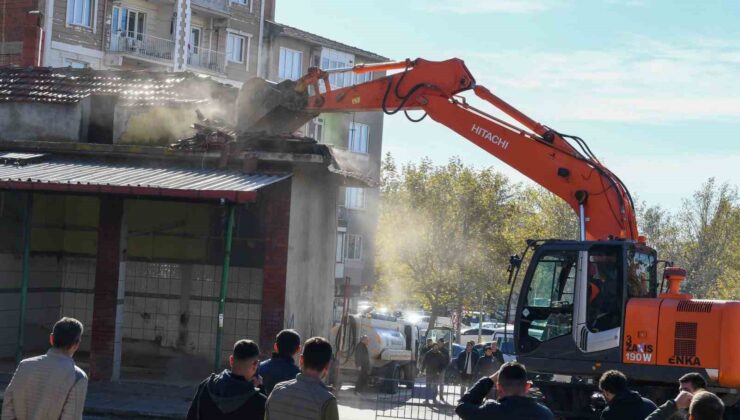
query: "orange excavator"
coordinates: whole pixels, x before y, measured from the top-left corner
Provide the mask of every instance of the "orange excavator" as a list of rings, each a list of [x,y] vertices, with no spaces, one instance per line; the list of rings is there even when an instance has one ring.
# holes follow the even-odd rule
[[[582,139],[541,125],[478,84],[460,58],[437,62],[419,59],[327,70],[312,68],[300,79],[276,84],[257,78],[246,81],[239,95],[237,125],[240,133],[290,134],[322,112],[382,111],[390,115],[403,111],[412,122],[407,110],[420,110],[436,122],[443,124],[566,201],[579,216],[580,240],[529,240],[522,257],[513,256],[509,268],[511,288],[509,300],[514,326],[514,344],[518,360],[528,367],[548,406],[563,416],[588,416],[590,396],[601,373],[612,368],[622,370],[644,394],[659,402],[676,394],[678,378],[687,372],[698,372],[706,378],[709,389],[721,396],[728,407],[737,408],[740,380],[740,301],[697,300],[679,290],[687,271],[666,264],[659,280],[657,254],[638,233],[633,200],[622,181],[599,161]],[[335,89],[331,85],[333,73],[391,72],[395,73],[356,85]],[[460,93],[470,90],[520,125],[513,124],[470,105]],[[522,281],[517,277],[523,262],[531,252]]]

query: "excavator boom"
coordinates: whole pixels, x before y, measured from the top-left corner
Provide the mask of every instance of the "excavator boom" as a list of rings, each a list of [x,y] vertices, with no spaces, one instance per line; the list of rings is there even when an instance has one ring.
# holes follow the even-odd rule
[[[313,68],[299,80],[275,84],[259,79],[252,79],[246,83],[239,95],[238,129],[243,132],[257,131],[272,134],[289,134],[320,113],[382,111],[390,115],[411,110],[422,110],[432,119],[444,125],[498,158],[567,202],[579,216],[582,240],[623,239],[639,240],[634,209],[629,193],[618,177],[601,164],[581,139],[561,134],[533,120],[477,83],[461,59],[454,59],[438,62],[417,59],[397,62],[363,65],[327,71]],[[360,84],[333,90],[330,82],[332,73],[343,72],[363,73],[390,70],[401,71]],[[479,98],[491,104],[519,125],[514,125],[472,106],[459,94],[471,90]]]

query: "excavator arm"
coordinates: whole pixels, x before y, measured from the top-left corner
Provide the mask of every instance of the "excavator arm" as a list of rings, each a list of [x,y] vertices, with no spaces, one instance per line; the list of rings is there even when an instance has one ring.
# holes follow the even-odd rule
[[[582,240],[618,238],[638,240],[634,207],[628,191],[621,181],[599,162],[580,138],[563,135],[531,119],[478,84],[461,59],[454,59],[438,62],[417,59],[397,62],[363,65],[327,71],[313,68],[298,81],[273,86],[254,80],[246,83],[240,94],[240,101],[250,111],[238,124],[244,129],[273,131],[277,128],[293,131],[319,113],[340,112],[382,111],[388,114],[411,110],[422,110],[432,119],[446,126],[509,165],[567,202],[579,216]],[[401,70],[397,73],[363,83],[333,90],[330,81],[331,73],[347,72],[362,73]],[[518,127],[472,106],[459,94],[469,89],[522,126]]]

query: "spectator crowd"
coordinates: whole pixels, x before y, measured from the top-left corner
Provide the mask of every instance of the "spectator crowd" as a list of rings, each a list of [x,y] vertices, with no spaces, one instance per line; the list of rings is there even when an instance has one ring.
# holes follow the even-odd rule
[[[228,361],[229,369],[211,375],[200,383],[187,413],[187,420],[335,420],[339,419],[337,399],[324,381],[332,360],[332,345],[323,337],[313,337],[301,344],[301,337],[294,330],[283,330],[276,336],[271,359],[259,362],[260,350],[255,342],[245,339],[236,342]],[[2,420],[81,420],[87,389],[87,376],[75,363],[73,357],[80,344],[84,327],[78,320],[64,317],[56,323],[50,335],[50,348],[46,354],[21,361],[3,395]],[[485,347],[482,357],[475,352],[471,341],[453,362],[459,376],[463,395],[457,403],[455,411],[462,420],[483,420],[554,419],[553,413],[529,394],[532,386],[524,365],[516,362],[505,363],[495,344]],[[678,395],[659,406],[628,387],[628,379],[622,372],[611,370],[602,374],[598,384],[606,404],[600,415],[601,420],[666,420],[670,419],[707,420],[722,420],[725,406],[718,396],[706,390],[707,385],[703,376],[697,373],[689,373],[678,379]],[[428,389],[434,392],[426,398],[444,400],[444,372],[451,360],[443,341],[436,343],[429,341],[425,349],[422,366],[426,373]],[[361,369],[356,391],[367,390],[369,370],[368,337],[363,336],[358,343],[355,363]]]

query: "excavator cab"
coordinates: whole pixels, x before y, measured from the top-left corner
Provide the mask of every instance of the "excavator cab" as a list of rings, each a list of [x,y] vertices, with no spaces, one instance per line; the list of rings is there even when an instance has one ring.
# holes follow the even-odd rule
[[[626,302],[631,298],[642,297],[657,297],[656,252],[650,248],[631,241],[532,241],[534,253],[526,272],[518,299],[515,323],[515,344],[519,359],[535,370],[538,365],[546,366],[554,360],[572,361],[573,374],[584,369],[590,371],[593,360],[618,362],[620,355],[621,333]]]

